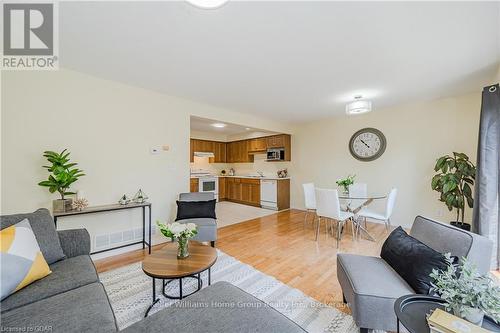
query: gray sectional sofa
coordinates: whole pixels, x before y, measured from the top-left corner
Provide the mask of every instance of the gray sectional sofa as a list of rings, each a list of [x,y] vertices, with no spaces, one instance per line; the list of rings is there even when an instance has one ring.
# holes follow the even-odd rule
[[[116,332],[118,329],[112,308],[103,285],[101,284],[90,256],[90,238],[88,232],[84,229],[56,231],[49,210],[40,209],[33,213],[10,215],[0,217],[0,230],[27,218],[34,232],[42,252],[52,271],[50,275],[29,285],[4,299],[0,305],[1,313],[0,330],[21,332],[38,331],[63,332]],[[228,283],[218,282],[181,301],[180,306],[172,306],[158,312],[127,328],[125,332],[272,332],[304,332],[302,328],[278,312],[249,294]],[[204,303],[207,307],[193,307],[188,305]],[[234,303],[233,307],[219,306]],[[253,306],[239,306],[239,304],[252,304]]]
[[[337,255],[337,274],[344,296],[344,300],[348,303],[357,326],[361,328],[361,333],[366,332],[370,329],[375,329],[389,331],[396,331],[396,316],[394,310],[395,300],[401,296],[415,293],[403,278],[386,262],[382,258],[341,253]],[[421,216],[417,216],[411,228],[410,235],[428,246],[441,253],[449,253],[460,258],[465,257],[474,263],[480,272],[485,273],[489,271],[492,248],[492,242],[486,238]]]

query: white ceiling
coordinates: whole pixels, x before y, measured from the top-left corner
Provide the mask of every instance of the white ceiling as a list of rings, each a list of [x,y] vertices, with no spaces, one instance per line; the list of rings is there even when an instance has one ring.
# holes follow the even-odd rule
[[[295,122],[315,119],[344,113],[345,103],[358,93],[372,99],[374,110],[419,100],[427,100],[480,90],[484,85],[491,83],[500,62],[500,2],[237,2],[233,1],[216,10],[202,10],[183,2],[60,2],[60,66],[94,75],[234,110]]]
[[[231,135],[248,133],[248,134],[252,133],[257,132],[264,134],[275,134],[272,132],[255,128],[251,128],[244,126],[221,121],[191,116],[190,119],[190,129],[193,130],[203,132],[211,132],[226,135]],[[220,128],[216,128],[211,125],[215,123],[222,123],[226,124],[226,127]]]

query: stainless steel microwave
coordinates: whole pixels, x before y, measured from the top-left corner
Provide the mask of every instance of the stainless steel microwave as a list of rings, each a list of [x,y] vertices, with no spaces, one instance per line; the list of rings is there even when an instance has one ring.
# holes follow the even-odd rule
[[[270,161],[284,161],[285,159],[285,151],[283,148],[279,148],[277,149],[268,149],[267,152],[267,160]]]

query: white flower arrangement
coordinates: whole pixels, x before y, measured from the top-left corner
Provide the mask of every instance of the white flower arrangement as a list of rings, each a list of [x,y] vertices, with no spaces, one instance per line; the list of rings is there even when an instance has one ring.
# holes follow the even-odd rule
[[[177,239],[175,240],[182,239],[188,239],[194,237],[197,233],[197,225],[193,223],[188,223],[184,224],[176,222],[169,224],[164,224],[158,221],[157,222],[159,229],[164,236],[173,239],[171,240]]]

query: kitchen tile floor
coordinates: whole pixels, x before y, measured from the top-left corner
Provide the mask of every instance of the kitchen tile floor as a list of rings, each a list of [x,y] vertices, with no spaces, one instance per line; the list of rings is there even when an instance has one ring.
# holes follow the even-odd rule
[[[218,228],[239,223],[245,221],[269,215],[276,213],[276,211],[250,206],[234,203],[226,201],[222,201],[217,203],[216,208],[216,212]]]

